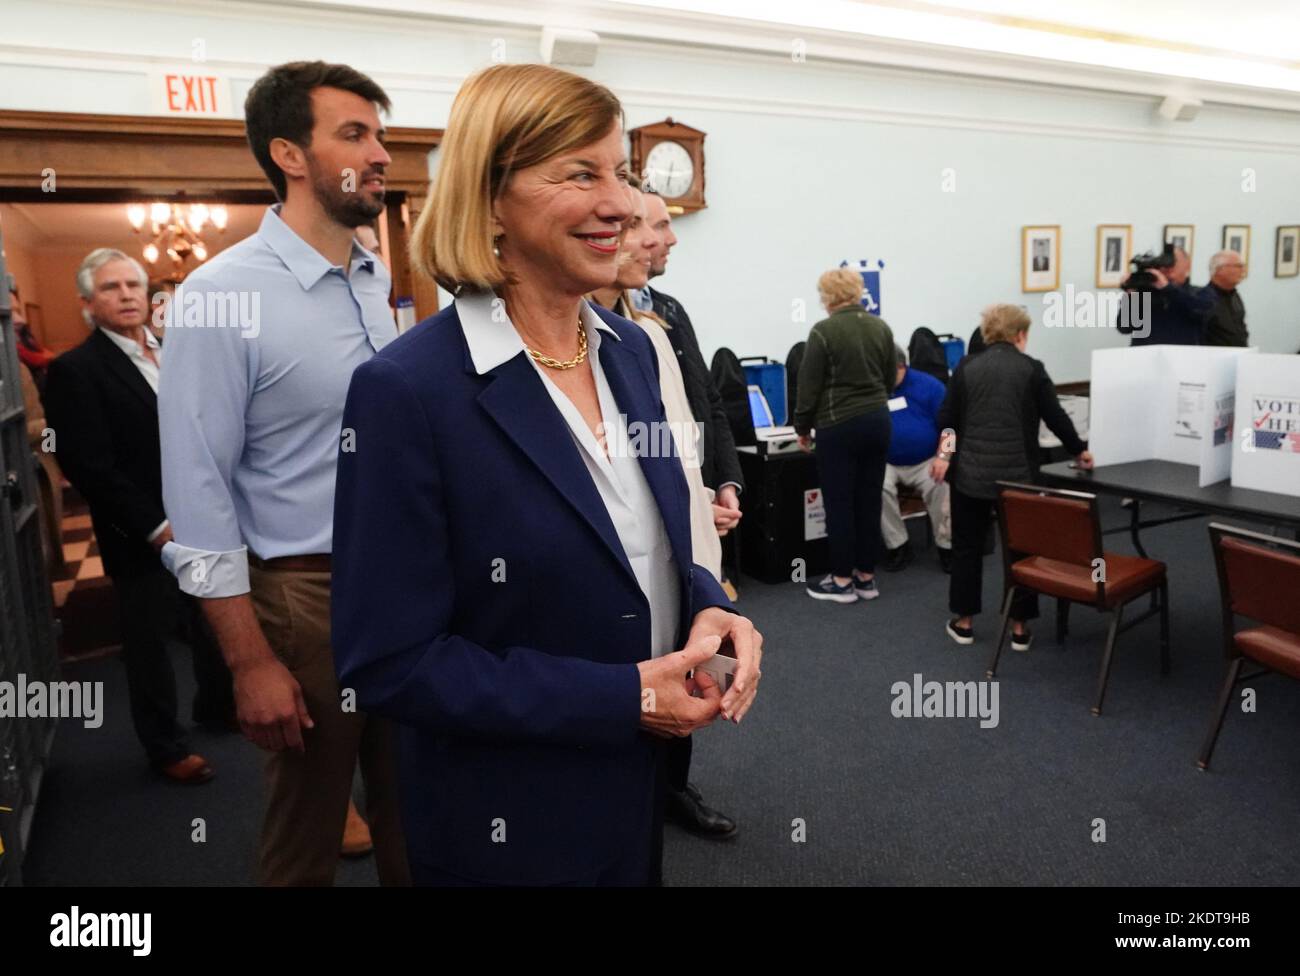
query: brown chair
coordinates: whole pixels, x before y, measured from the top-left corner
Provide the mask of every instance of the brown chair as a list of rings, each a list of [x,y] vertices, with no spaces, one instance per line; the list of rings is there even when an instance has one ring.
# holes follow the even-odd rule
[[[1000,637],[987,676],[993,678],[1009,630],[1012,601],[1017,587],[1057,598],[1057,642],[1064,642],[1070,603],[1087,604],[1110,616],[1110,621],[1092,713],[1100,716],[1118,635],[1158,613],[1160,617],[1160,672],[1169,673],[1168,589],[1164,562],[1103,551],[1096,495],[999,481],[998,507],[1004,565],[1004,596]],[[1149,609],[1126,623],[1122,622],[1126,605],[1149,593],[1153,598]]]
[[[1217,523],[1208,526],[1219,579],[1224,646],[1228,663],[1225,678],[1208,733],[1196,764],[1203,770],[1207,769],[1236,684],[1276,671],[1300,680],[1300,543]],[[1235,632],[1234,614],[1258,621],[1258,626]],[[1243,675],[1242,667],[1248,661],[1260,669]]]

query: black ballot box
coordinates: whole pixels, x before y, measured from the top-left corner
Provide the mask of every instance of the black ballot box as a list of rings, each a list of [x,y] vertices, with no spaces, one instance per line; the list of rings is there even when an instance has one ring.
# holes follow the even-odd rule
[[[829,561],[828,543],[825,537],[825,518],[815,457],[803,452],[772,454],[751,453],[741,448],[739,455],[746,486],[740,497],[744,515],[740,522],[741,564],[745,573],[766,583],[790,582],[794,577],[797,559],[804,560],[802,580],[812,580],[828,571]]]

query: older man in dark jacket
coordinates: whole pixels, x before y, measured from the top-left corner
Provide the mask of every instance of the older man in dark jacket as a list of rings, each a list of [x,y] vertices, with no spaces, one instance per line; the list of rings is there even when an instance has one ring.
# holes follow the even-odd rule
[[[741,516],[738,496],[744,485],[732,432],[719,394],[703,358],[693,325],[683,306],[672,297],[648,286],[637,298],[643,309],[647,306],[670,326],[666,332],[679,362],[693,418],[702,429],[700,449],[701,475],[705,486],[715,491],[714,524],[721,535],[736,527]],[[688,781],[692,754],[692,737],[685,736],[668,743],[665,817],[695,834],[712,839],[730,839],[738,828],[731,818],[705,804],[699,789]],[[671,229],[671,217],[662,198],[649,189],[645,194],[647,221],[660,237],[660,246],[652,253],[651,278],[665,273],[669,250],[678,241]]]
[[[1031,319],[1021,306],[998,304],[985,309],[980,329],[988,348],[979,355],[965,358],[957,367],[939,414],[940,450],[931,470],[936,482],[949,478],[952,532],[950,610],[958,616],[947,623],[947,634],[960,645],[973,644],[973,617],[981,611],[983,544],[994,515],[998,481],[1032,482],[1037,473],[1039,423],[1041,418],[1083,467],[1092,467],[1092,458],[1057,398],[1054,386],[1041,362],[1024,354]],[[1018,591],[1012,606],[1012,649],[1027,651],[1032,638],[1024,623],[1038,615],[1036,594]]]
[[[173,537],[163,502],[157,391],[164,350],[148,328],[147,280],[140,264],[121,251],[101,247],[86,257],[76,275],[83,312],[92,330],[85,342],[55,359],[49,368],[45,399],[48,422],[57,439],[56,459],[88,505],[105,572],[112,580],[119,603],[130,709],[133,724],[151,765],[170,780],[186,784],[206,783],[214,774],[206,759],[190,751],[189,732],[178,719],[178,693],[168,642],[178,628],[188,629],[197,689],[193,719],[229,731],[236,719],[230,674],[193,600],[180,592],[176,579],[160,562],[159,551]]]
[[[1244,305],[1237,287],[1245,275],[1245,265],[1241,255],[1233,251],[1220,251],[1211,258],[1210,265],[1211,282],[1202,291],[1202,295],[1214,304],[1210,313],[1204,344],[1217,346],[1242,347],[1250,345]]]

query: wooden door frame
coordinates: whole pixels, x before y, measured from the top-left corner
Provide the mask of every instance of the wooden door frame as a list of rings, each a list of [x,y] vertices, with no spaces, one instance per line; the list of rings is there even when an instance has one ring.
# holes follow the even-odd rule
[[[0,200],[11,202],[114,202],[158,197],[263,204],[275,201],[266,178],[249,150],[243,120],[0,110]],[[428,193],[428,154],[442,142],[442,129],[396,127],[386,130],[385,146],[393,160],[387,169],[389,256],[396,295],[415,298],[417,319],[436,312],[436,288],[415,279],[407,255],[407,240],[415,212],[411,203],[422,204]]]

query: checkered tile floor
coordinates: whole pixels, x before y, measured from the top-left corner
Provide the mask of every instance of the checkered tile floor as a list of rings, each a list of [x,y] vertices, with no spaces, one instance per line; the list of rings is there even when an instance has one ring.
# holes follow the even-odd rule
[[[87,505],[73,489],[65,487],[62,532],[63,567],[51,567],[51,582],[56,615],[62,622],[61,653],[67,658],[105,651],[121,644],[116,604],[111,582],[104,572]]]
[[[63,552],[65,564],[52,573],[55,606],[60,609],[66,604],[68,596],[74,588],[85,588],[105,579],[97,542],[94,538],[89,514],[85,513],[85,504],[79,504],[83,512],[65,517],[63,521]],[[69,502],[74,497],[69,491]]]

